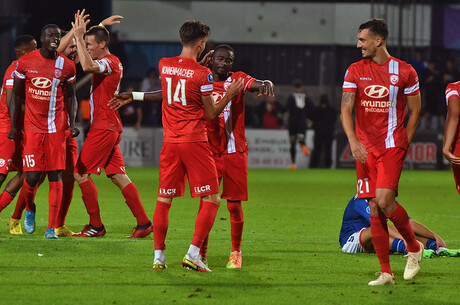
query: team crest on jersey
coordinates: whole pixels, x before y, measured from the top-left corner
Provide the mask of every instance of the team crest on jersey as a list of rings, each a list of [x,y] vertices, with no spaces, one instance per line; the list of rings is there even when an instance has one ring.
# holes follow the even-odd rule
[[[56,78],[60,78],[62,75],[62,71],[59,69],[55,69],[55,76]]]
[[[220,101],[222,99],[222,95],[220,93],[214,92],[212,94],[214,102],[216,103]]]
[[[207,77],[208,81],[212,83],[213,81],[213,77],[211,73],[209,73]]]
[[[396,75],[391,75],[390,78],[390,82],[394,85],[396,85],[398,83],[399,79],[400,78]]]
[[[4,159],[0,159],[0,167],[3,167],[5,164],[5,160]]]

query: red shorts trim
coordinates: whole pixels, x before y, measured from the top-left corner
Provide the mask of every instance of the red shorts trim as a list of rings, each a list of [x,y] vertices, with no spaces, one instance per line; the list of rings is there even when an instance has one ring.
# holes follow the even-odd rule
[[[100,175],[104,168],[107,176],[115,174],[126,174],[123,158],[119,145],[121,138],[121,132],[91,128],[83,145],[75,167],[75,172],[82,174],[93,174]]]
[[[200,197],[218,193],[219,189],[216,166],[207,142],[192,142],[188,143],[163,143],[162,150],[160,156],[160,168],[158,196],[166,198],[171,198],[183,196],[184,192],[186,179],[188,179],[192,197]]]
[[[247,165],[248,163],[247,152],[234,152],[236,153],[222,155],[223,170],[221,170],[221,174],[223,185],[223,191],[221,197],[229,200],[238,201],[248,201],[248,176],[247,174],[248,170]]]
[[[14,141],[8,138],[8,133],[0,133],[0,174],[6,175],[12,171],[22,171],[22,160],[23,136],[22,132],[17,132],[16,136]]]
[[[60,131],[55,133],[42,133],[24,132],[23,172],[36,171],[47,171],[64,170],[65,166],[65,131]]]
[[[375,197],[375,192],[376,188],[383,188],[395,190],[397,197],[398,193],[398,186],[400,177],[407,151],[401,148],[391,148],[381,152],[367,153],[368,160],[364,164],[356,160],[357,186],[357,190],[359,198],[371,198]]]

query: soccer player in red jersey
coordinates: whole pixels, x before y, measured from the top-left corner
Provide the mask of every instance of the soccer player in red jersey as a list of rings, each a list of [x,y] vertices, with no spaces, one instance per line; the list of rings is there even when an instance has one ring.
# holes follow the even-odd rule
[[[445,94],[446,96],[447,110],[447,114],[445,126],[445,132],[443,150],[443,155],[452,165],[455,183],[457,190],[460,196],[460,131],[459,127],[460,115],[460,81],[448,84]]]
[[[164,252],[170,206],[174,197],[183,196],[186,176],[189,182],[192,197],[201,197],[203,201],[196,220],[194,235],[189,249],[182,262],[185,268],[203,272],[211,271],[199,258],[200,248],[213,225],[220,201],[216,167],[207,141],[206,118],[213,119],[217,117],[232,98],[236,96],[242,89],[242,80],[234,81],[230,83],[225,97],[216,104],[212,98],[213,82],[211,71],[196,61],[205,47],[210,28],[201,22],[196,20],[184,22],[180,30],[180,37],[183,48],[180,56],[161,59],[159,65],[162,87],[162,93],[163,125],[164,129],[163,146],[160,158],[160,175],[158,197],[153,219],[155,247],[154,269],[161,269],[166,268]]]
[[[25,175],[22,171],[22,128],[18,133],[16,141],[12,141],[7,137],[11,127],[10,115],[9,112],[10,104],[13,88],[14,74],[18,61],[14,60],[7,69],[4,76],[3,81],[0,103],[0,187],[10,171],[18,170],[17,175],[10,180],[0,196],[0,211],[7,207],[14,198],[16,194],[22,186]],[[14,45],[17,60],[24,55],[36,50],[37,43],[33,37],[29,35],[21,35],[16,38]],[[20,216],[18,217],[11,217],[8,222],[11,234],[22,234],[22,230],[20,224]],[[23,113],[21,113],[20,125],[22,126],[23,117]]]
[[[77,136],[79,132],[74,126],[76,105],[75,88],[75,65],[68,59],[56,51],[60,43],[61,33],[60,28],[52,23],[43,27],[41,34],[42,48],[21,57],[16,68],[13,92],[10,108],[11,124],[9,138],[15,139],[17,135],[17,114],[19,113],[22,101],[25,101],[24,132],[23,169],[26,173],[22,191],[25,195],[26,204],[32,204],[41,174],[46,171],[48,175],[50,188],[49,193],[49,213],[48,226],[45,232],[45,237],[51,239],[57,239],[54,229],[56,218],[62,199],[62,172],[65,166],[65,130],[69,130],[73,136]],[[64,86],[67,92],[67,109],[64,105],[64,97],[63,90]]]
[[[230,256],[227,262],[227,268],[241,268],[242,262],[241,247],[244,219],[241,201],[248,201],[247,160],[248,145],[245,135],[245,106],[244,102],[245,91],[274,96],[274,87],[272,82],[268,80],[257,80],[241,71],[231,72],[234,59],[234,50],[228,45],[218,45],[214,50],[211,61],[213,77],[213,96],[215,102],[219,102],[227,93],[227,89],[233,80],[244,79],[243,90],[229,102],[217,119],[207,122],[208,139],[216,164],[219,179],[223,184],[223,190],[221,197],[227,199],[227,208],[230,213],[231,231],[231,240],[232,244]],[[207,237],[201,249],[202,260],[206,260]]]
[[[75,16],[75,22],[72,23],[77,45],[78,56],[83,69],[86,73],[93,73],[93,77],[91,93],[91,127],[80,153],[76,166],[74,176],[81,188],[83,200],[90,218],[89,224],[84,227],[82,231],[74,235],[81,237],[95,237],[105,235],[106,231],[100,217],[97,193],[97,189],[89,175],[94,174],[99,175],[104,168],[107,175],[122,192],[128,206],[137,220],[137,226],[130,238],[142,238],[148,236],[152,231],[152,224],[148,217],[142,204],[136,187],[126,174],[123,158],[119,145],[122,132],[122,124],[118,112],[110,109],[107,105],[109,100],[118,92],[123,70],[122,65],[117,57],[109,52],[109,34],[106,28],[101,26],[95,26],[86,31],[86,23],[83,17],[78,12]]]
[[[407,242],[408,257],[403,279],[410,280],[419,272],[423,249],[416,239],[405,209],[394,200],[398,193],[398,183],[408,147],[414,135],[419,122],[420,112],[420,98],[418,77],[414,69],[408,64],[391,56],[387,51],[386,42],[388,35],[388,27],[382,19],[373,19],[359,26],[357,48],[361,49],[363,60],[350,65],[345,75],[341,108],[341,118],[343,127],[348,138],[352,154],[356,160],[357,184],[359,198],[368,198],[371,212],[371,228],[373,244],[381,266],[381,274],[376,280],[369,282],[369,285],[385,285],[394,284],[395,280],[390,266],[388,250],[389,244],[387,216]],[[405,128],[404,121],[406,113],[406,105],[409,111],[409,118]],[[353,120],[353,109],[355,109],[355,127]]]

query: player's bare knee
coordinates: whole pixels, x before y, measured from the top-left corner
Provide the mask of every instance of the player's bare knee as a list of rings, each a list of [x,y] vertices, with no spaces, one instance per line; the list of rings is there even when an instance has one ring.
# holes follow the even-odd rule
[[[121,190],[129,184],[132,182],[126,174],[113,174],[115,175],[111,175],[110,178],[114,184],[118,186]]]
[[[212,202],[218,205],[220,205],[220,201],[221,201],[220,197],[218,193],[214,193],[216,194],[207,195],[202,197],[204,202],[205,201]]]

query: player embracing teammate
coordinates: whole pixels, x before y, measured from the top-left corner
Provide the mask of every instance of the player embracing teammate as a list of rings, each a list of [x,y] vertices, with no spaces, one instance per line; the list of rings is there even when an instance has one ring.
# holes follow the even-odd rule
[[[361,49],[363,60],[351,65],[345,75],[341,108],[341,116],[342,124],[348,139],[352,153],[356,160],[357,184],[359,198],[368,198],[371,215],[371,227],[372,241],[381,266],[381,273],[376,280],[369,282],[369,285],[390,285],[395,283],[389,260],[389,236],[387,224],[387,218],[391,220],[406,242],[408,251],[404,279],[410,280],[419,272],[423,248],[416,239],[405,210],[395,199],[398,194],[398,185],[407,150],[418,126],[421,107],[418,76],[413,68],[408,64],[391,56],[386,49],[386,42],[388,35],[388,27],[382,19],[373,19],[359,26],[357,47]],[[406,128],[404,124],[407,105],[409,117]],[[355,125],[353,121],[353,109],[355,109]]]

